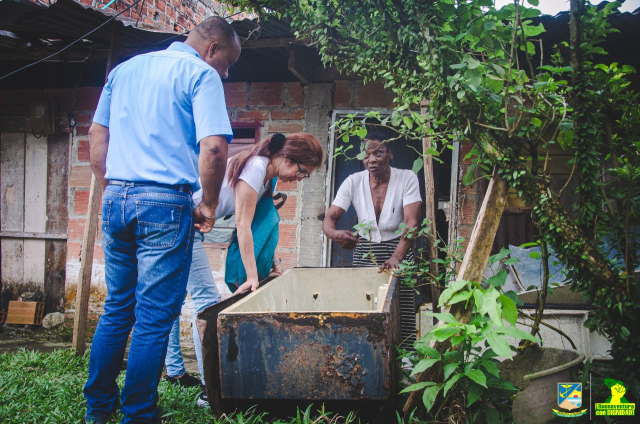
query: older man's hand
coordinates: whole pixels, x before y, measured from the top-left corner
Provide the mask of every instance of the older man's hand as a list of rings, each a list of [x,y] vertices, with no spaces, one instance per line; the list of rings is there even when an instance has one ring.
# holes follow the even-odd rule
[[[199,207],[196,207],[194,213],[194,227],[202,233],[206,233],[210,232],[213,228],[215,224],[215,209],[211,209],[201,204]],[[210,213],[213,218],[208,218],[203,215],[203,211],[206,213]],[[202,209],[201,211],[200,206]]]
[[[334,236],[333,240],[341,247],[345,249],[352,250],[357,246],[359,242],[358,238],[354,236],[352,232],[345,230],[337,230]]]

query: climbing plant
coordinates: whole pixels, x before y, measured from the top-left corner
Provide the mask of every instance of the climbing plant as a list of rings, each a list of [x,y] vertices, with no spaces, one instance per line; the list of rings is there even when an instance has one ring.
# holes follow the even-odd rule
[[[475,171],[464,176],[466,183],[495,169],[532,209],[541,236],[565,265],[573,288],[582,292],[592,307],[587,327],[605,333],[612,343],[612,354],[628,385],[640,396],[637,354],[640,349],[640,333],[630,330],[640,325],[640,296],[633,272],[639,264],[640,176],[640,111],[637,94],[631,90],[628,77],[636,71],[627,65],[606,62],[602,43],[613,30],[608,20],[620,3],[612,2],[598,8],[583,0],[571,0],[570,38],[551,51],[544,51],[542,39],[545,28],[534,18],[539,17],[538,0],[519,0],[497,9],[492,0],[236,0],[237,5],[251,8],[259,15],[276,15],[289,19],[297,37],[318,50],[325,64],[334,65],[344,74],[356,73],[368,81],[379,81],[394,92],[397,106],[390,116],[379,123],[396,129],[400,137],[431,138],[435,147],[422,153],[435,157],[454,140],[469,140],[474,147],[471,154]],[[549,180],[550,148],[560,148],[572,155],[568,163],[579,183],[553,191]],[[343,136],[362,135],[364,122],[352,117],[335,128]],[[575,190],[579,201],[574,207],[564,207],[559,200],[564,190]],[[413,169],[422,166],[419,158]]]

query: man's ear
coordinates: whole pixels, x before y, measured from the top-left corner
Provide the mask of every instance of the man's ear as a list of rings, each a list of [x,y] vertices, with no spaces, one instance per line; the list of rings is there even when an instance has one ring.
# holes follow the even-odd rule
[[[220,44],[216,41],[213,42],[208,45],[207,55],[210,57],[212,57],[215,53],[215,52],[221,48]]]

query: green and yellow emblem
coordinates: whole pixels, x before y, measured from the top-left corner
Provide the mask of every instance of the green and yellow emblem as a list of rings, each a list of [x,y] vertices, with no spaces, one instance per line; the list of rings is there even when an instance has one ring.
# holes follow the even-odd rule
[[[559,407],[565,410],[571,411],[575,409],[579,409],[582,405],[582,383],[557,383],[557,402]],[[581,410],[574,412],[566,412],[553,409],[554,414],[561,417],[568,417],[568,418],[581,416],[587,413],[587,409]]]
[[[611,391],[611,396],[608,397],[605,403],[595,403],[595,412],[596,416],[635,416],[635,403],[631,403],[624,397],[626,390],[622,382],[612,379],[605,379],[605,384]]]

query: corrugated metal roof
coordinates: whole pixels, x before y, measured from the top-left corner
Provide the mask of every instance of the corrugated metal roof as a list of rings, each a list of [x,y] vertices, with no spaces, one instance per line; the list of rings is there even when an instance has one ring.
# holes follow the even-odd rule
[[[0,2],[0,29],[13,32],[28,42],[43,38],[56,39],[71,41],[80,37],[107,21],[114,15],[110,12],[97,10],[91,7],[68,0],[59,0],[49,7],[39,6],[23,0],[5,0]],[[96,44],[109,44],[114,23],[123,26],[123,48],[136,48],[159,42],[176,34],[172,32],[156,31],[133,27],[135,20],[119,17],[87,37]]]

